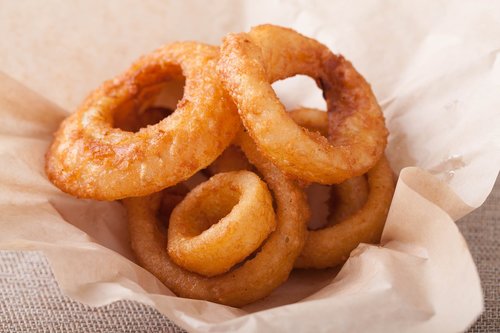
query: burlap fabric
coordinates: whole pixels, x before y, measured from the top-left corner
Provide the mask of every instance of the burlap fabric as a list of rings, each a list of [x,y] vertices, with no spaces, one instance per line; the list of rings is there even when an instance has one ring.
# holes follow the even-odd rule
[[[467,242],[478,269],[482,284],[485,302],[485,311],[474,325],[470,328],[468,332],[475,333],[491,333],[500,332],[500,221],[500,177],[496,182],[495,187],[487,200],[482,207],[457,222],[459,227]]]
[[[34,252],[20,252],[0,251],[0,332],[127,332],[186,332],[151,307],[134,302],[122,301],[104,307],[96,308],[89,307],[70,300],[60,292],[45,258],[41,254]],[[463,219],[458,224],[466,239],[478,267],[484,289],[486,310],[468,332],[481,333],[500,332],[500,255],[499,241],[500,237],[500,181],[497,180],[496,188],[482,207]]]

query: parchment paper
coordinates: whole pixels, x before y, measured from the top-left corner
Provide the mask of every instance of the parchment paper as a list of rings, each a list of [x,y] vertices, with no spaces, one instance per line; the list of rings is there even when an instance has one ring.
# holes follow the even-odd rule
[[[348,2],[332,1],[248,2],[219,1],[209,5],[200,1],[125,1],[0,2],[0,70],[6,74],[0,74],[0,249],[39,250],[46,254],[61,290],[74,299],[97,307],[121,299],[133,299],[153,306],[188,331],[331,332],[454,332],[466,329],[482,311],[482,297],[478,275],[466,245],[453,221],[480,205],[488,195],[500,168],[500,4],[491,2],[379,1]],[[191,39],[217,44],[226,32],[247,30],[257,23],[273,23],[289,26],[326,44],[336,52],[344,54],[370,82],[384,110],[391,136],[387,154],[400,177],[380,246],[360,245],[340,271],[298,272],[268,298],[242,309],[236,309],[207,302],[177,298],[149,273],[133,263],[128,243],[125,214],[120,204],[75,199],[60,192],[47,179],[43,170],[44,154],[59,123],[99,83],[121,72],[137,57],[169,41]],[[288,80],[275,86],[287,106],[325,106],[317,89],[307,80]]]

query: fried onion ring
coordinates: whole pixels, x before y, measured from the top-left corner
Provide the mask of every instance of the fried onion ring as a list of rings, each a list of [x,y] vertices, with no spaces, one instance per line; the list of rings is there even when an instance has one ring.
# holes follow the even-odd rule
[[[379,160],[379,161],[374,168],[370,170],[367,174],[369,189],[368,199],[361,209],[346,219],[325,228],[308,232],[308,237],[306,243],[302,252],[295,263],[295,268],[319,268],[334,267],[346,261],[351,251],[355,249],[360,243],[379,243],[394,191],[394,181],[392,171],[385,156]]]
[[[226,273],[212,277],[205,277],[188,271],[175,264],[170,258],[166,249],[167,239],[166,235],[161,233],[157,213],[161,203],[162,193],[157,193],[149,196],[125,199],[124,203],[127,209],[132,247],[140,264],[155,275],[171,290],[179,296],[207,300],[233,306],[242,306],[265,297],[286,280],[304,244],[306,235],[306,222],[309,216],[307,201],[301,188],[278,170],[275,166],[260,155],[250,138],[243,134],[238,139],[245,154],[253,165],[258,169],[274,195],[276,207],[276,230],[272,232],[255,256]]]
[[[168,252],[171,259],[180,266],[190,271],[207,276],[212,276],[227,272],[232,267],[253,253],[276,227],[276,223],[272,203],[272,198],[266,185],[257,175],[249,171],[235,171],[226,173],[219,173],[192,190],[174,210],[170,216],[168,232]]]
[[[175,208],[185,197],[189,192],[189,188],[182,183],[180,183],[163,191],[161,206],[159,214],[163,217],[169,218],[172,212]]]
[[[395,187],[392,171],[385,156],[365,176],[356,177],[332,186],[331,191],[333,203],[327,227],[321,229],[308,231],[308,237],[303,250],[295,264],[295,268],[323,268],[336,266],[344,262],[352,251],[361,243],[379,243]],[[315,131],[320,135],[327,132],[327,120],[326,113],[318,110],[304,108],[287,113],[299,125]]]
[[[367,201],[369,189],[365,175],[348,179],[339,184],[331,185],[330,190],[328,225],[332,225],[341,221],[351,216],[361,208]],[[323,136],[328,136],[328,117],[326,112],[320,110],[307,108],[300,108],[287,113],[297,124],[310,131],[318,133]]]
[[[207,170],[210,175],[214,175],[219,173],[232,171],[245,170],[252,171],[252,166],[247,159],[239,147],[234,145],[231,145],[211,164],[207,168]]]
[[[78,197],[106,200],[112,200],[149,194],[181,182],[208,165],[229,145],[240,127],[239,118],[231,99],[222,86],[215,71],[218,54],[217,47],[192,42],[173,43],[141,58],[125,73],[113,80],[106,82],[89,96],[77,112],[69,117],[62,123],[46,156],[46,172],[50,180],[62,190]],[[183,74],[185,78],[184,94],[173,114],[154,125],[142,128],[136,134],[114,127],[113,114],[140,107],[141,91],[166,81],[182,79]]]
[[[364,175],[349,179],[339,184],[332,185],[330,191],[328,225],[332,225],[340,222],[352,216],[361,209],[368,199],[369,189],[366,177]]]
[[[269,25],[262,25],[253,28],[249,33],[230,34],[224,38],[221,48],[221,54],[217,68],[223,82],[236,104],[245,127],[262,152],[285,173],[306,181],[327,184],[339,183],[347,179],[364,174],[382,157],[387,141],[387,131],[385,127],[383,114],[369,85],[350,63],[341,56],[334,55],[327,47],[290,29]],[[302,73],[314,78],[325,96],[329,117],[329,141],[322,136],[300,128],[287,116],[285,109],[272,88],[270,83]]]
[[[323,136],[328,136],[328,116],[327,112],[312,108],[301,107],[297,109],[293,110],[287,112],[287,115],[298,125],[307,130],[312,132],[316,132]]]

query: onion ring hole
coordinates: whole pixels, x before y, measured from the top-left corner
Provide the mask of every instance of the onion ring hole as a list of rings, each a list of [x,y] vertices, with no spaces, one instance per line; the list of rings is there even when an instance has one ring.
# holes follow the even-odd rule
[[[324,99],[322,90],[318,87],[314,79],[306,75],[299,74],[294,76],[284,79],[272,83],[272,87],[282,104],[285,106],[286,110],[291,110],[304,107],[311,108],[316,108],[322,110],[327,110],[327,105],[325,99]],[[288,93],[291,92],[300,92],[299,94],[295,93]]]
[[[173,76],[171,80],[152,85],[145,87],[139,92],[135,98],[128,100],[118,108],[113,116],[113,127],[130,132],[137,132],[142,128],[158,123],[165,118],[171,115],[177,107],[178,102],[182,99],[184,92],[185,77],[181,75],[177,76]]]

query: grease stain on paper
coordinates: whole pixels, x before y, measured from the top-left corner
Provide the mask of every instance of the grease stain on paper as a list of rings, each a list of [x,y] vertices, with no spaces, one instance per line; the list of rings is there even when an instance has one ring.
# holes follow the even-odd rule
[[[456,171],[466,166],[466,164],[463,159],[462,155],[452,155],[445,160],[433,167],[428,169],[429,172],[434,175],[440,175],[445,182],[451,181],[455,175]]]

